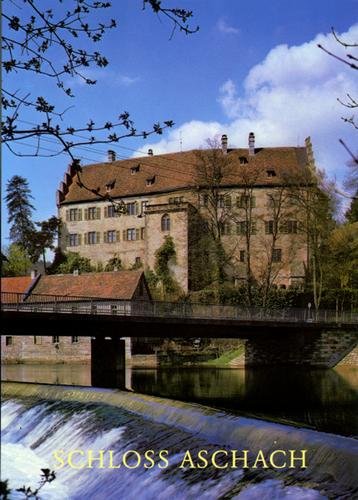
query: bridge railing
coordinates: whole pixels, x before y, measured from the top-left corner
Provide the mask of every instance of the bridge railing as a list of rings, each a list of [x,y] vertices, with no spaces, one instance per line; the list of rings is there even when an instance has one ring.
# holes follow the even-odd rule
[[[69,314],[120,315],[154,317],[213,319],[251,321],[296,322],[331,323],[349,323],[358,324],[358,312],[339,312],[328,310],[313,311],[309,309],[295,308],[273,309],[222,305],[162,302],[134,300],[130,301],[117,299],[76,296],[67,296],[32,294],[26,297],[23,293],[1,292],[1,309],[25,312],[51,312]]]

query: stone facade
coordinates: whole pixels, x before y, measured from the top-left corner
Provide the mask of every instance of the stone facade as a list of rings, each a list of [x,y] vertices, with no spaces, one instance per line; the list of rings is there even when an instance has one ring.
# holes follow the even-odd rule
[[[59,242],[62,252],[75,251],[95,262],[104,264],[115,256],[119,257],[124,268],[139,267],[154,269],[155,253],[168,235],[172,236],[176,249],[176,259],[170,265],[173,274],[184,291],[195,288],[194,281],[204,284],[200,277],[194,279],[193,270],[200,270],[204,273],[209,264],[204,251],[196,251],[199,240],[206,236],[208,225],[212,224],[212,214],[207,202],[208,186],[199,177],[200,152],[191,151],[181,153],[153,156],[86,166],[81,170],[80,183],[72,166],[68,170],[57,194],[59,217],[63,222]],[[296,179],[308,172],[314,175],[314,164],[311,145],[308,139],[304,148],[261,148],[222,150],[222,158],[230,160],[231,172],[222,177],[218,190],[218,208],[215,222],[220,223],[221,241],[230,260],[226,274],[234,281],[244,280],[247,257],[247,225],[250,225],[250,248],[252,273],[260,279],[267,271],[268,262],[272,259],[272,277],[278,286],[286,287],[303,279],[308,251],[305,233],[301,230],[302,212],[289,195],[288,175]],[[278,207],[274,205],[279,197],[282,216],[278,223],[274,221]],[[81,182],[96,191],[100,196],[80,188]],[[125,207],[124,213],[115,213],[115,203]],[[247,221],[247,206],[241,202],[250,203],[250,222]],[[273,243],[273,234],[278,226]],[[247,175],[253,178],[248,182]]]
[[[15,363],[90,363],[91,341],[90,337],[72,336],[7,336],[1,335],[1,341],[2,363],[6,364]]]
[[[354,331],[336,331],[322,331],[317,336],[308,331],[303,332],[299,335],[287,335],[279,340],[270,336],[252,339],[247,340],[245,344],[245,366],[248,367],[284,365],[299,366],[307,366],[315,368],[332,368],[352,353],[352,364],[355,364],[355,355],[357,343],[357,333]]]

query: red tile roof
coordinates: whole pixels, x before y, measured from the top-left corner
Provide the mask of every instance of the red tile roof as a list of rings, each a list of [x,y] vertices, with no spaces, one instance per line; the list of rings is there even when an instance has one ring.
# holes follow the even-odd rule
[[[194,188],[201,184],[200,177],[200,166],[203,156],[208,155],[214,150],[193,150],[184,152],[157,155],[111,162],[94,164],[82,167],[81,178],[85,185],[93,189],[98,189],[101,195],[106,195],[106,185],[115,184],[110,193],[112,198],[172,191],[187,188]],[[255,184],[273,185],[282,182],[286,174],[292,173],[296,174],[303,171],[307,165],[307,152],[305,147],[276,147],[274,148],[256,148],[254,156],[248,156],[248,149],[229,149],[226,157],[230,165],[230,169],[226,169],[228,173],[222,181],[220,185],[240,185],[248,169],[259,172],[256,179]],[[72,183],[71,176],[65,175],[70,182],[62,203],[97,200],[98,196],[80,187],[74,178]],[[267,169],[275,169],[276,177],[268,177]],[[146,181],[155,177],[155,182],[151,184]],[[247,164],[242,164],[242,158],[247,159]]]
[[[60,275],[48,275],[42,276],[33,290],[32,294],[56,295],[60,296],[79,297],[108,298],[128,300],[132,299],[141,279],[145,276],[142,271],[116,271],[114,272],[106,272],[81,274],[77,276],[72,274]]]
[[[30,276],[22,276],[18,277],[1,277],[1,292],[4,292],[18,294],[25,294],[30,287],[33,282],[33,278]],[[4,299],[4,301],[9,302],[17,302],[17,296],[9,296]]]

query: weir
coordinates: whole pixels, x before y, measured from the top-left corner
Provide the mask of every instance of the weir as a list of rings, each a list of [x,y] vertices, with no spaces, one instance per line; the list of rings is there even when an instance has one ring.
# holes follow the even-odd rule
[[[115,390],[14,383],[4,383],[2,387],[3,405],[3,446],[4,472],[10,480],[24,479],[25,470],[16,470],[16,466],[29,468],[44,467],[54,468],[58,465],[53,458],[53,450],[63,450],[62,457],[72,450],[92,450],[93,456],[98,457],[100,450],[114,450],[117,464],[127,450],[135,450],[142,458],[146,450],[155,450],[155,465],[147,470],[142,459],[139,466],[131,470],[122,467],[118,470],[99,469],[97,461],[92,469],[74,469],[67,465],[56,470],[57,477],[52,487],[64,498],[101,498],[104,492],[107,499],[128,498],[128,490],[134,498],[143,498],[143,488],[145,484],[147,498],[169,498],[176,492],[177,499],[200,498],[211,500],[219,498],[235,498],[242,491],[252,494],[244,498],[291,498],[295,500],[329,498],[355,498],[357,491],[356,461],[357,441],[350,438],[235,415],[198,405]],[[244,469],[240,461],[238,469],[207,467],[201,470],[180,466],[187,449],[195,458],[200,450],[208,450],[209,455],[218,450],[236,450],[240,457],[244,449],[248,450],[250,468]],[[289,469],[289,464],[281,469],[252,468],[253,462],[260,450],[266,458],[276,450],[297,450],[296,457],[300,456],[300,450],[307,450],[307,467],[301,467],[301,462],[296,462],[297,467]],[[168,450],[168,466],[163,469],[158,468],[160,450]],[[15,459],[20,449],[24,459],[19,464]],[[77,464],[83,464],[86,457],[77,455]],[[227,458],[222,453],[217,462],[222,465]]]

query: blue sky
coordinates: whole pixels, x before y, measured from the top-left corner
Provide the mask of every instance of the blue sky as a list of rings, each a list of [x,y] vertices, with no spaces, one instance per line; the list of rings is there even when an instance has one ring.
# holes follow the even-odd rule
[[[116,19],[119,26],[107,34],[98,48],[108,57],[110,64],[105,69],[89,68],[86,75],[97,80],[97,86],[87,87],[78,79],[68,82],[76,96],[73,100],[66,97],[50,81],[23,73],[4,78],[6,83],[34,95],[44,95],[61,110],[73,105],[64,116],[66,124],[81,126],[91,118],[98,123],[113,120],[124,110],[129,111],[138,129],[149,129],[154,122],[172,119],[176,126],[164,135],[141,139],[124,140],[113,147],[121,157],[139,155],[150,147],[157,153],[205,146],[205,140],[226,133],[231,147],[246,147],[248,132],[255,131],[257,146],[303,145],[306,136],[311,135],[317,164],[326,170],[329,176],[341,180],[346,172],[347,154],[337,142],[342,137],[352,148],[356,147],[356,132],[339,118],[346,112],[337,102],[337,97],[344,99],[346,92],[358,96],[357,75],[319,50],[316,45],[319,41],[329,48],[340,51],[329,33],[331,25],[348,40],[358,41],[357,0],[313,0],[287,1],[187,0],[163,1],[169,7],[180,6],[194,11],[193,26],[200,25],[199,33],[188,36],[178,32],[170,40],[171,26],[169,22],[154,15],[148,7],[143,12],[141,0],[113,1],[113,9],[103,11],[97,20]],[[34,198],[35,220],[41,220],[56,213],[55,192],[70,160],[64,155],[54,158],[16,158],[3,147],[3,198],[7,180],[16,173],[28,179]],[[99,145],[89,149],[76,151],[83,164],[104,160],[108,146]],[[2,210],[2,244],[8,244],[7,212]],[[21,118],[33,123],[39,117],[27,111]],[[19,147],[27,153],[31,148],[27,144]],[[46,6],[54,3],[43,0],[38,4]],[[49,149],[55,148],[52,143],[42,143]],[[14,12],[18,14],[16,4],[11,4]]]

